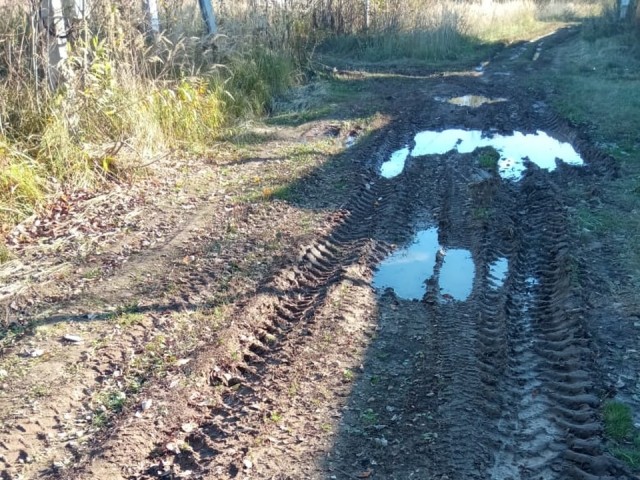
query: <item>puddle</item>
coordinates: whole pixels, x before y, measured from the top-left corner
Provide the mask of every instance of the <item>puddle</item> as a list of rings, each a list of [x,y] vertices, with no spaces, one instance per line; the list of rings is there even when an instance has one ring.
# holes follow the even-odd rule
[[[508,260],[505,258],[501,258],[489,264],[490,285],[495,289],[501,288],[504,284],[507,275],[508,269]]]
[[[470,251],[461,249],[452,249],[447,250],[439,277],[441,292],[444,296],[448,295],[459,301],[465,301],[471,294],[473,287],[473,281],[475,274],[475,266]]]
[[[397,296],[406,299],[421,299],[426,292],[426,280],[433,275],[436,261],[436,254],[439,248],[437,227],[418,232],[413,242],[409,247],[396,251],[381,263],[375,275],[373,283],[374,287],[381,289],[393,288]]]
[[[410,153],[408,146],[404,148],[396,151],[391,155],[390,159],[382,164],[380,172],[384,178],[392,178],[400,174],[404,169],[406,161]]]
[[[498,98],[492,99],[487,97],[476,95],[464,95],[466,96],[457,97],[443,100],[448,103],[459,106],[466,107],[477,108],[483,105],[489,104],[493,104],[507,101],[507,98]]]
[[[444,154],[452,150],[462,153],[470,153],[479,147],[493,147],[501,154],[498,163],[498,169],[500,176],[504,179],[516,181],[521,179],[526,169],[525,159],[548,171],[556,170],[556,159],[571,165],[584,166],[582,158],[569,143],[561,142],[540,131],[534,134],[526,134],[519,132],[515,132],[511,135],[484,135],[482,131],[476,130],[450,129],[442,131],[424,131],[415,135],[415,147],[409,152],[407,148],[394,152],[389,160],[383,163],[380,174],[386,178],[392,178],[401,173],[408,156],[420,156],[436,154]]]
[[[437,286],[444,297],[460,301],[466,300],[472,292],[475,273],[475,267],[470,250],[456,249],[444,250],[438,243],[438,231],[436,227],[418,232],[412,244],[393,253],[380,264],[375,274],[373,282],[374,287],[381,290],[392,288],[398,297],[409,300],[421,300],[427,291],[427,280],[434,279]],[[442,260],[441,269],[437,266]],[[438,251],[441,253],[438,260]]]

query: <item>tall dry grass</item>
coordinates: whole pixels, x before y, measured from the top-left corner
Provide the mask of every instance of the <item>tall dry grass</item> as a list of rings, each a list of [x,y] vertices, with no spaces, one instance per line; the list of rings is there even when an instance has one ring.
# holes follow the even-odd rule
[[[431,61],[460,58],[486,42],[506,42],[525,37],[553,19],[585,16],[598,5],[554,0],[538,3],[526,0],[463,2],[452,0],[370,0],[368,14],[365,0],[213,0],[221,35],[206,38],[196,0],[160,0],[162,34],[151,41],[145,31],[145,19],[138,0],[93,0],[90,19],[73,23],[68,60],[64,66],[65,86],[53,92],[48,88],[46,58],[48,36],[38,25],[37,0],[18,0],[0,4],[0,232],[36,209],[59,191],[93,187],[101,182],[130,178],[137,166],[163,149],[187,149],[210,142],[237,119],[266,112],[273,97],[291,85],[300,69],[307,67],[316,48],[375,61],[402,57]],[[125,150],[136,154],[123,156]]]
[[[144,29],[145,19],[136,1],[94,0],[89,21],[73,23],[68,58],[63,67],[64,85],[53,92],[49,89],[47,75],[47,33],[38,27],[38,14],[28,3],[0,6],[0,212],[0,231],[38,209],[50,196],[66,190],[89,189],[107,181],[130,179],[139,166],[161,151],[172,149],[187,150],[214,141],[223,129],[239,118],[263,114],[268,108],[272,97],[284,91],[295,80],[295,64],[288,50],[283,48],[276,50],[250,39],[250,34],[234,37],[204,38],[202,21],[192,2],[166,4],[162,10],[163,33],[151,41]],[[135,152],[124,156],[124,151]]]

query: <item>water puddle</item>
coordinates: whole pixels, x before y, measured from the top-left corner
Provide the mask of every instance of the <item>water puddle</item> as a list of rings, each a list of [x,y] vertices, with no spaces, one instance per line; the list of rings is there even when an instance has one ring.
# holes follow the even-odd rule
[[[426,280],[432,276],[436,263],[436,255],[439,248],[437,227],[418,232],[412,244],[406,248],[396,251],[381,263],[375,275],[373,283],[374,287],[381,289],[393,288],[397,296],[406,299],[421,299],[426,292]]]
[[[406,161],[410,153],[408,146],[404,148],[396,151],[391,155],[390,159],[382,164],[380,172],[384,178],[392,178],[400,174],[404,169]]]
[[[508,260],[505,258],[500,258],[489,265],[489,272],[490,282],[491,286],[495,289],[501,288],[504,284],[507,275],[508,269]]]
[[[464,95],[464,96],[447,99],[437,98],[435,99],[444,102],[463,107],[477,108],[481,106],[489,104],[493,104],[507,101],[507,98],[498,98],[492,99],[487,97],[476,95]]]
[[[409,155],[413,157],[437,154],[444,154],[452,150],[456,150],[460,153],[470,153],[480,147],[493,147],[499,152],[498,171],[502,179],[517,181],[521,179],[527,167],[526,160],[548,171],[556,170],[556,159],[571,165],[583,166],[584,162],[580,156],[569,143],[561,142],[542,131],[538,131],[534,134],[525,134],[517,131],[510,135],[486,135],[480,130],[448,129],[443,131],[424,131],[415,135],[415,147],[409,152],[408,148],[396,151],[388,161],[384,162],[381,168],[381,175],[386,178],[392,178],[400,174]]]
[[[439,283],[441,288],[441,292],[444,297],[450,296],[455,300],[462,301],[466,300],[471,294],[473,287],[473,281],[475,274],[475,266],[470,251],[461,249],[451,249],[446,251],[444,258],[444,262],[439,276]]]
[[[409,300],[421,300],[427,291],[427,281],[435,286],[444,299],[462,301],[466,300],[472,292],[475,273],[475,267],[470,250],[454,249],[446,250],[439,245],[438,238],[438,228],[431,228],[417,233],[412,244],[393,253],[381,263],[375,274],[373,282],[374,287],[381,290],[392,288],[398,297]]]

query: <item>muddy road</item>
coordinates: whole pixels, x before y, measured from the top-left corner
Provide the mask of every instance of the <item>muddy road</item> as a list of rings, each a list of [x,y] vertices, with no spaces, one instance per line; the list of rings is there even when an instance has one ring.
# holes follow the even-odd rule
[[[359,478],[386,479],[599,480],[636,478],[623,463],[606,453],[600,407],[612,391],[604,377],[596,321],[590,317],[581,253],[576,246],[564,190],[574,183],[616,174],[612,162],[548,107],[544,92],[526,81],[531,70],[544,69],[555,44],[570,38],[570,31],[503,51],[482,67],[448,74],[415,72],[376,77],[346,72],[338,73],[357,82],[361,77],[380,99],[392,121],[349,149],[354,181],[350,200],[334,214],[326,234],[301,250],[297,262],[277,272],[252,298],[237,305],[224,348],[233,352],[229,360],[219,354],[220,345],[202,348],[187,369],[187,381],[148,393],[170,413],[161,423],[131,408],[102,436],[76,467],[49,475],[64,478],[348,479]],[[584,165],[563,157],[567,153],[578,155]],[[543,134],[553,139],[538,151]],[[492,151],[486,138],[501,139]],[[467,95],[479,96],[492,101],[468,100]],[[505,154],[515,144],[521,154]]]

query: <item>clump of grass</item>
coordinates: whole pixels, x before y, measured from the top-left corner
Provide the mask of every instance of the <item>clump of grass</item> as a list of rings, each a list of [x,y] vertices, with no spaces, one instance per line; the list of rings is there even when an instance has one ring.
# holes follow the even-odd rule
[[[612,401],[605,403],[603,412],[605,425],[605,431],[608,437],[618,442],[628,440],[633,432],[634,429],[632,413],[630,407],[623,403]]]
[[[370,425],[377,423],[379,417],[378,414],[371,409],[369,408],[360,413],[360,417],[363,422],[364,423]]]
[[[482,168],[491,172],[496,172],[498,168],[498,162],[500,158],[500,154],[495,148],[491,147],[483,147],[478,149],[477,148],[478,161],[478,165]]]
[[[12,255],[10,251],[4,244],[0,243],[0,265],[1,265],[7,262],[12,259]]]
[[[603,414],[605,433],[610,442],[610,450],[613,455],[626,463],[633,468],[640,468],[640,431],[634,426],[632,412],[630,407],[622,402],[611,401],[604,404]]]

